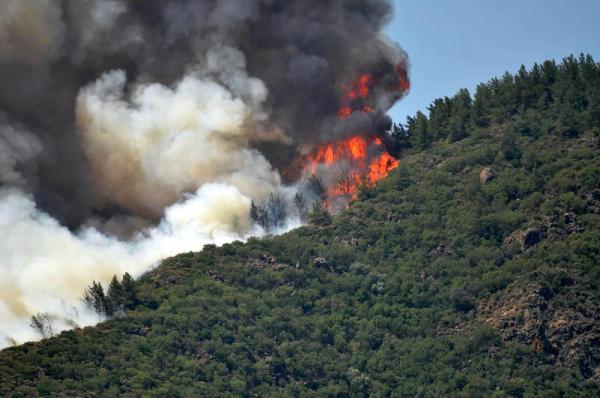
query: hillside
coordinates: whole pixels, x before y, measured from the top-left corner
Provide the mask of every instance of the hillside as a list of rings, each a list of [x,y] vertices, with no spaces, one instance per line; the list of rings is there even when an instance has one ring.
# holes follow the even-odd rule
[[[435,100],[428,117],[421,113],[392,129],[401,165],[372,189],[364,189],[347,210],[331,219],[313,213],[311,225],[277,236],[205,248],[200,253],[184,253],[167,260],[134,283],[141,303],[122,317],[0,352],[0,395],[10,397],[40,396],[173,397],[212,396],[493,396],[596,397],[600,389],[600,65],[587,56],[557,64],[550,61],[480,85],[473,98],[463,89],[455,97]]]

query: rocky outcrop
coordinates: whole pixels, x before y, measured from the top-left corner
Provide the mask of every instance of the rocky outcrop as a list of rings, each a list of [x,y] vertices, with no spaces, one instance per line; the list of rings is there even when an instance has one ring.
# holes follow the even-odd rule
[[[316,257],[314,260],[314,262],[315,266],[319,268],[323,268],[328,266],[328,264],[327,260],[323,257]]]
[[[556,362],[560,365],[579,368],[586,378],[595,378],[600,375],[600,307],[589,298],[581,296],[583,292],[574,285],[567,287],[567,291],[558,301],[548,289],[534,283],[516,283],[504,290],[483,301],[478,308],[476,320],[492,326],[505,341],[516,341],[529,345],[536,351],[542,351],[553,356]],[[565,302],[586,303],[577,307],[565,304]],[[566,277],[562,283],[567,284],[574,283],[573,279]]]
[[[587,193],[585,198],[586,202],[587,211],[590,213],[596,214],[600,214],[600,189],[596,189],[592,191],[588,193]]]
[[[505,246],[518,245],[521,249],[526,250],[536,245],[546,239],[552,241],[562,240],[575,233],[580,233],[585,230],[580,223],[578,217],[574,212],[564,211],[557,211],[544,217],[539,228],[537,227],[528,228],[523,230],[517,230],[505,238],[503,242]]]
[[[552,352],[551,346],[548,342],[545,333],[545,312],[548,306],[547,299],[543,290],[535,286],[527,285],[510,288],[501,297],[495,296],[488,301],[482,303],[479,309],[479,316],[486,323],[492,326],[497,330],[504,340],[510,340],[517,339],[523,343],[531,345],[537,350],[543,350],[547,352]]]
[[[263,253],[259,258],[250,259],[247,265],[260,268],[266,268],[268,267],[275,271],[282,270],[290,266],[289,265],[278,261],[277,258],[267,253]]]
[[[583,232],[583,228],[580,224],[577,215],[573,212],[568,212],[564,211],[562,212],[556,212],[545,217],[543,221],[545,229],[545,234],[549,240],[555,241],[564,239],[571,234],[576,233]]]
[[[351,236],[347,236],[343,235],[345,236],[338,236],[334,237],[334,241],[350,247],[357,246],[360,244],[360,240],[358,238]]]
[[[486,184],[490,181],[495,178],[495,173],[491,168],[487,167],[485,167],[480,171],[479,175],[479,179],[481,184]]]
[[[544,238],[544,234],[542,230],[537,228],[529,228],[525,230],[516,231],[504,239],[503,243],[508,246],[515,244],[519,245],[524,250],[528,249],[534,246],[540,242]]]
[[[451,253],[449,247],[442,243],[437,246],[429,251],[427,254],[428,257],[433,258],[437,258],[445,256],[449,256]]]

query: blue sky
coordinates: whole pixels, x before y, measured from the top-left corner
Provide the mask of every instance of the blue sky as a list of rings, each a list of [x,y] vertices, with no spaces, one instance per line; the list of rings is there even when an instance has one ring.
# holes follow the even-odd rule
[[[600,0],[394,0],[395,14],[385,32],[408,52],[411,64],[412,90],[406,98],[394,106],[389,113],[395,121],[405,121],[407,115],[412,115],[418,110],[424,110],[435,98],[453,95],[460,88],[468,88],[472,93],[477,84],[508,71],[516,72],[522,63],[528,67],[537,62],[552,58],[559,60],[571,53],[578,54],[582,52],[591,54],[600,62]]]

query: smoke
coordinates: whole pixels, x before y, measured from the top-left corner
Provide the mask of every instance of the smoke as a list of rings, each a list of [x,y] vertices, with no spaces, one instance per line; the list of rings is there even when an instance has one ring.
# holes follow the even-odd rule
[[[62,11],[57,0],[5,0],[0,5],[0,60],[8,60],[12,62],[29,65],[35,65],[52,59],[57,56],[64,37],[65,27],[62,18]]]
[[[99,319],[78,304],[84,287],[94,280],[106,281],[125,272],[138,275],[164,258],[184,251],[197,250],[207,243],[222,243],[263,233],[260,227],[254,227],[249,212],[251,200],[260,200],[281,187],[279,175],[261,153],[249,145],[255,140],[286,141],[279,130],[268,125],[267,116],[261,108],[267,92],[263,82],[245,75],[243,54],[230,48],[220,48],[209,53],[205,67],[194,66],[177,82],[170,87],[159,84],[131,84],[127,93],[125,72],[119,70],[106,72],[96,81],[81,88],[76,101],[76,122],[99,200],[116,204],[133,215],[114,214],[109,217],[92,216],[74,233],[37,207],[32,195],[26,193],[18,167],[32,160],[40,153],[41,145],[32,134],[5,122],[0,129],[1,178],[10,188],[0,189],[0,228],[11,232],[0,244],[2,279],[0,283],[0,318],[5,326],[0,332],[0,346],[26,341],[37,337],[28,325],[30,316],[39,311],[53,315],[54,330],[96,323]],[[162,218],[157,226],[150,226],[150,220]]]
[[[27,341],[37,337],[28,326],[31,315],[39,311],[49,313],[56,318],[55,331],[78,325],[82,326],[96,323],[99,319],[79,305],[82,290],[92,280],[109,281],[113,274],[122,275],[125,271],[138,276],[161,259],[182,252],[199,249],[206,243],[221,243],[244,239],[251,234],[261,234],[260,230],[252,225],[248,211],[251,199],[243,194],[234,186],[220,183],[208,183],[179,202],[167,208],[163,219],[157,226],[145,229],[127,241],[112,238],[93,228],[83,228],[76,235],[50,217],[37,209],[31,197],[13,189],[0,192],[0,229],[11,232],[0,241],[0,251],[3,255],[0,284],[0,318],[2,322],[0,333],[0,346]]]
[[[27,183],[18,169],[30,166],[40,152],[42,148],[41,144],[37,138],[21,126],[10,124],[4,115],[0,114],[0,184],[4,184],[18,186],[23,186]]]
[[[31,315],[42,310],[55,319],[55,331],[99,321],[79,306],[80,293],[93,280],[107,281],[115,274],[129,273],[140,275],[165,257],[184,251],[199,250],[205,243],[222,243],[265,233],[249,216],[251,200],[259,203],[277,192],[291,202],[298,187],[289,187],[280,176],[300,155],[325,142],[358,134],[381,134],[390,121],[384,112],[407,91],[395,88],[407,69],[407,58],[399,46],[382,36],[381,29],[392,13],[387,0],[308,1],[300,0],[169,0],[146,2],[131,0],[6,0],[0,3],[0,227],[7,232],[0,245],[0,347],[37,338],[28,326]],[[336,114],[346,94],[341,87],[363,73],[371,73],[377,80],[368,99],[373,112],[356,112],[342,121]],[[282,230],[297,225],[299,216],[290,216]]]
[[[126,77],[124,71],[110,71],[93,84],[82,89],[77,100],[76,115],[82,138],[82,146],[90,161],[96,188],[103,199],[119,205],[137,214],[152,218],[159,217],[166,206],[176,201],[182,193],[191,191],[207,182],[222,182],[237,186],[243,194],[255,198],[262,198],[279,186],[279,176],[265,158],[258,150],[250,148],[250,142],[259,139],[280,139],[274,132],[269,138],[267,130],[256,128],[268,118],[260,107],[268,92],[260,80],[248,77],[243,69],[245,60],[241,52],[228,48],[209,51],[206,67],[195,67],[171,88],[156,83],[134,85],[129,96],[125,98]],[[213,73],[217,75],[218,80],[208,78]]]

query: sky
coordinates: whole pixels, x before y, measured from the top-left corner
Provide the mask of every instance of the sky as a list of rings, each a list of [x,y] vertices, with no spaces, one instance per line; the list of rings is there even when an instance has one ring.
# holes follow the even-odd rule
[[[409,55],[411,66],[411,91],[407,97],[393,107],[389,113],[395,121],[402,122],[419,110],[426,111],[426,107],[436,98],[453,95],[461,88],[467,88],[472,94],[477,84],[501,75],[506,71],[516,72],[522,64],[528,67],[548,59],[560,60],[569,54],[590,53],[596,61],[600,61],[600,0],[394,0],[395,14],[386,31],[390,38],[400,44]]]

